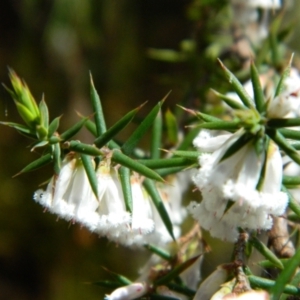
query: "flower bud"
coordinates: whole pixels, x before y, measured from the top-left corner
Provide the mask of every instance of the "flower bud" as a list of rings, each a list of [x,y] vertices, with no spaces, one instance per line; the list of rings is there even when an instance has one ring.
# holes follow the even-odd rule
[[[109,295],[105,295],[105,300],[128,300],[135,299],[142,296],[147,293],[148,289],[148,286],[144,283],[134,283],[127,286],[122,287],[118,288],[115,290]]]

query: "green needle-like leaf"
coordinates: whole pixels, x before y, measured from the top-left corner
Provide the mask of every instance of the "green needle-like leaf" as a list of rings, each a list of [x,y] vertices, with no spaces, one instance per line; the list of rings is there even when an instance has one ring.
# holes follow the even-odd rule
[[[123,167],[120,167],[118,171],[119,171],[120,179],[122,187],[123,195],[124,197],[126,210],[131,213],[132,213],[133,209],[133,202],[132,195],[131,186],[130,169],[122,166]]]
[[[145,179],[144,181],[144,185],[154,204],[163,222],[171,237],[172,237],[174,241],[175,239],[173,232],[173,226],[169,216],[165,208],[162,200],[154,182],[153,181],[149,179]]]
[[[251,66],[251,79],[253,87],[254,97],[255,104],[257,109],[259,113],[264,113],[266,109],[266,103],[264,93],[261,85],[258,71],[256,68],[254,63],[252,61]]]
[[[95,116],[94,116],[97,132],[96,136],[99,136],[103,134],[106,130],[106,125],[102,107],[101,103],[100,98],[94,86],[94,85],[91,73],[90,74],[90,94],[93,107],[95,114]]]
[[[123,145],[121,148],[124,153],[128,155],[132,153],[135,147],[143,136],[144,136],[149,127],[152,125],[156,118],[159,112],[164,101],[168,95],[168,93],[163,100],[158,103],[144,119],[138,127]]]
[[[52,145],[54,168],[54,170],[56,174],[59,174],[61,167],[61,149],[59,144],[57,143],[58,144],[54,144]]]
[[[187,169],[186,167],[171,167],[167,168],[157,169],[156,171],[159,175],[163,177],[169,175],[177,173],[183,171]],[[189,167],[190,168],[195,168],[199,167],[198,164],[196,164]]]
[[[231,83],[234,90],[238,95],[245,106],[249,108],[253,108],[253,101],[252,99],[245,90],[243,86],[231,71],[229,71],[221,61],[222,60],[218,60],[223,70],[226,77],[230,83]]]
[[[299,266],[300,262],[300,249],[298,249],[294,255],[286,265],[284,269],[279,275],[276,280],[276,284],[272,287],[271,292],[272,296],[272,300],[278,300],[282,292],[288,293],[286,290],[286,284],[289,283],[296,270]],[[300,295],[300,289],[295,287],[297,290],[297,295]]]
[[[156,172],[152,170],[140,163],[132,159],[126,155],[125,155],[118,150],[114,150],[112,156],[112,160],[117,163],[134,171],[149,178],[159,181],[164,182],[163,178],[159,176]]]
[[[211,89],[215,95],[219,97],[222,100],[230,107],[234,109],[238,109],[241,110],[245,109],[245,106],[241,103],[230,97],[222,94],[212,89]]]
[[[285,186],[289,186],[289,187],[293,186],[297,186],[300,185],[300,176],[290,176],[284,175],[283,178],[282,182]]]
[[[49,153],[45,155],[32,162],[29,164],[19,172],[15,175],[14,176],[14,177],[19,175],[23,173],[29,172],[40,168],[51,162],[52,158],[52,155]]]
[[[47,105],[43,97],[39,104],[39,108],[41,120],[41,125],[47,129],[48,131],[49,123],[49,113]]]
[[[278,84],[276,88],[276,91],[274,97],[276,97],[282,93],[284,91],[285,87],[285,80],[289,77],[291,69],[291,65],[293,57],[293,55],[292,55],[288,66],[286,67],[281,76]]]
[[[32,138],[36,139],[36,135],[34,131],[26,126],[24,125],[12,122],[0,122],[0,124],[11,127],[12,128],[16,129],[19,133],[30,136]]]
[[[281,269],[285,268],[284,267],[282,263],[272,251],[263,243],[258,239],[256,237],[252,237],[249,241],[253,246],[255,248],[267,259],[273,263],[276,266]]]
[[[168,261],[172,261],[174,260],[174,256],[173,256],[165,250],[163,249],[150,244],[147,244],[143,246],[153,253],[164,259]]]
[[[128,285],[132,283],[132,281],[126,277],[120,274],[115,273],[104,267],[102,267],[105,271],[109,273],[114,279],[114,280],[118,281],[121,285]]]
[[[179,150],[176,150],[172,151],[167,151],[173,154],[174,156],[178,156],[183,158],[187,158],[193,160],[199,159],[197,158],[202,154],[197,151],[185,151]]]
[[[284,137],[288,139],[292,139],[300,141],[300,131],[296,130],[288,129],[284,128],[280,128],[282,129],[279,129],[279,131]]]
[[[162,126],[163,128],[162,119],[162,115],[161,111],[159,111],[154,121],[152,131],[151,150],[151,158],[154,159],[159,159],[160,157],[160,151],[162,139]]]
[[[129,112],[104,133],[98,137],[96,139],[94,142],[95,145],[99,148],[103,147],[108,142],[113,139],[113,137],[117,134],[129,124],[136,114],[144,104],[142,104],[142,105],[135,109]]]
[[[95,166],[90,156],[85,154],[81,154],[80,156],[86,173],[90,184],[94,194],[98,200],[98,183],[97,176],[95,170]]]
[[[286,155],[287,155],[294,161],[298,164],[300,164],[300,156],[297,152],[295,148],[293,148],[280,132],[277,130],[267,130],[267,133],[270,137],[281,149],[285,151]]]
[[[15,104],[21,117],[29,127],[34,128],[35,123],[37,120],[36,121],[36,116],[33,114],[32,113],[27,107],[20,103],[16,102]]]
[[[187,158],[179,157],[174,157],[176,158],[158,159],[143,159],[135,160],[138,162],[152,169],[156,169],[172,167],[185,166],[190,166],[196,160],[191,160]]]
[[[177,124],[178,123],[173,113],[168,109],[165,114],[166,125],[167,131],[167,139],[170,144],[175,146],[177,144],[178,140],[178,132],[179,132]]]
[[[271,119],[267,122],[267,126],[274,128],[287,127],[291,127],[300,126],[300,118],[287,118],[285,119]]]
[[[54,136],[53,135],[57,130],[59,126],[61,116],[57,117],[50,123],[48,130],[48,137]]]
[[[87,120],[85,124],[85,126],[88,130],[93,136],[97,137],[97,131],[95,123],[90,120]]]
[[[75,124],[70,128],[61,134],[60,137],[63,141],[65,141],[71,138],[75,135],[76,135],[89,119],[90,118],[87,117],[83,118],[78,122]]]
[[[72,151],[76,152],[93,156],[98,156],[103,155],[102,151],[95,147],[95,146],[83,143],[81,143],[77,141],[68,141],[70,142],[65,142],[64,145],[67,148],[71,151]]]
[[[230,131],[237,130],[241,127],[239,121],[219,121],[217,122],[203,123],[196,126],[200,129],[204,129],[221,130],[225,130]]]
[[[189,259],[181,264],[173,268],[169,273],[155,281],[154,284],[157,285],[162,285],[167,283],[173,280],[185,270],[191,266],[192,264],[196,262],[200,255],[194,257]]]
[[[252,288],[257,288],[264,289],[270,291],[278,282],[279,284],[279,278],[276,279],[276,282],[272,280],[256,276],[253,275],[247,276]],[[282,292],[292,295],[300,295],[300,289],[294,286],[290,285],[285,285],[283,286],[283,290]],[[273,297],[270,299],[275,300],[279,299],[280,298],[275,298]]]

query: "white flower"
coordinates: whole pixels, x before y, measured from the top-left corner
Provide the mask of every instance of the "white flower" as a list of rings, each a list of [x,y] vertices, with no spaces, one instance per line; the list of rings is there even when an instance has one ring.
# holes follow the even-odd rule
[[[253,144],[253,139],[249,141],[237,151],[229,157],[223,158],[228,149],[240,138],[244,135],[244,131],[240,130],[234,134],[228,134],[226,140],[210,154],[202,154],[199,159],[200,169],[194,177],[194,181],[201,192],[202,196],[202,203],[193,202],[189,205],[188,209],[194,218],[199,221],[200,225],[205,229],[209,231],[211,235],[228,241],[235,241],[238,236],[237,228],[240,227],[253,230],[270,229],[272,225],[272,220],[271,215],[280,215],[284,213],[287,203],[287,195],[280,191],[282,176],[282,162],[278,147],[272,142],[270,142],[267,153],[262,152],[258,155]],[[198,149],[201,150],[201,132],[197,140]],[[257,191],[257,186],[262,175],[264,180]],[[212,137],[213,144],[220,145],[216,141],[217,137]],[[205,131],[205,140],[208,145],[210,141]],[[220,135],[220,140],[224,141],[224,136]]]
[[[130,300],[135,299],[142,296],[146,294],[148,290],[148,286],[144,283],[132,283],[130,285],[118,288],[109,295],[106,295],[104,299],[109,300]]]

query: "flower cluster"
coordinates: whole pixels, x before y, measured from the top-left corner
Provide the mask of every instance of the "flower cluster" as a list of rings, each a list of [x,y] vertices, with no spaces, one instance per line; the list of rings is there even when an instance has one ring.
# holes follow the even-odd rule
[[[202,203],[193,202],[189,205],[189,209],[194,218],[198,220],[203,228],[208,230],[212,236],[218,237],[228,241],[235,241],[238,236],[238,227],[246,228],[252,230],[270,229],[272,225],[272,219],[271,215],[281,215],[285,210],[287,203],[287,195],[280,191],[282,176],[282,162],[278,147],[272,142],[269,144],[267,152],[257,153],[255,148],[254,141],[250,140],[233,155],[225,158],[226,151],[235,144],[237,140],[242,137],[244,132],[241,130],[233,134],[229,133],[212,136],[209,131],[203,130],[194,141],[195,146],[203,153],[199,159],[200,169],[194,178],[194,180],[202,195]],[[264,179],[259,189],[257,189],[262,173],[263,172]],[[209,155],[207,152],[213,152]]]
[[[143,187],[141,178],[136,174],[131,175],[131,185],[133,204],[132,214],[126,210],[124,198],[121,183],[115,168],[111,167],[109,159],[101,161],[96,171],[98,183],[98,193],[97,198],[93,191],[81,160],[76,154],[71,153],[66,156],[60,172],[58,176],[52,177],[45,192],[40,189],[34,193],[34,200],[42,205],[51,212],[68,221],[77,222],[89,229],[89,230],[118,243],[128,246],[141,246],[147,243],[153,243],[160,244],[168,242],[171,238],[164,225],[150,197]],[[162,186],[159,190],[166,208],[173,220],[174,225],[181,223],[184,214],[181,214],[179,209],[181,198],[181,193],[178,183],[174,180],[175,185]],[[175,226],[175,235],[180,236],[180,228]]]

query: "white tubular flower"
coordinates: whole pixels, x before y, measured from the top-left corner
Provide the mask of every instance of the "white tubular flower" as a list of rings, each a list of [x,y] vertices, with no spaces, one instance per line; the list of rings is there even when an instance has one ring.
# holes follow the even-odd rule
[[[210,300],[214,293],[215,293],[219,290],[220,286],[225,282],[228,275],[228,273],[226,269],[225,269],[223,265],[219,265],[216,270],[203,281],[200,285],[193,299],[194,300]]]
[[[115,170],[106,164],[105,160],[100,166],[97,171],[98,181],[98,191],[100,204],[97,210],[100,218],[96,231],[101,235],[106,235],[110,239],[119,242],[119,239],[122,235],[129,227],[131,220],[130,214],[125,210],[125,204],[122,191],[121,184]]]
[[[95,211],[98,205],[98,201],[93,193],[83,166],[81,160],[73,157],[73,154],[69,154],[64,161],[60,173],[56,180],[53,176],[45,192],[37,191],[34,195],[35,200],[46,207],[49,211],[58,215],[58,216],[67,220],[72,220],[82,222],[82,217],[88,212]]]
[[[205,229],[209,231],[211,235],[228,241],[235,241],[238,236],[237,227],[254,230],[266,230],[271,228],[272,224],[272,219],[270,215],[281,215],[285,210],[288,198],[286,194],[280,191],[282,176],[282,162],[278,147],[272,142],[270,142],[267,153],[263,152],[257,155],[252,139],[248,142],[232,155],[224,159],[223,156],[232,145],[245,133],[242,129],[234,134],[229,134],[226,141],[217,149],[210,154],[202,154],[199,159],[200,169],[194,177],[194,181],[201,192],[202,196],[202,203],[193,202],[189,205],[188,209],[194,218],[199,221],[200,225]],[[262,175],[264,180],[257,191],[257,186]],[[198,145],[202,145],[200,141],[201,132],[198,138]],[[218,137],[212,137],[214,144],[216,140]],[[224,136],[220,136],[220,140],[224,140]],[[209,138],[206,137],[206,142],[209,143]]]
[[[146,294],[148,290],[148,286],[144,283],[132,283],[130,285],[118,288],[109,295],[106,295],[104,299],[107,300],[130,300],[135,299],[142,296]]]

